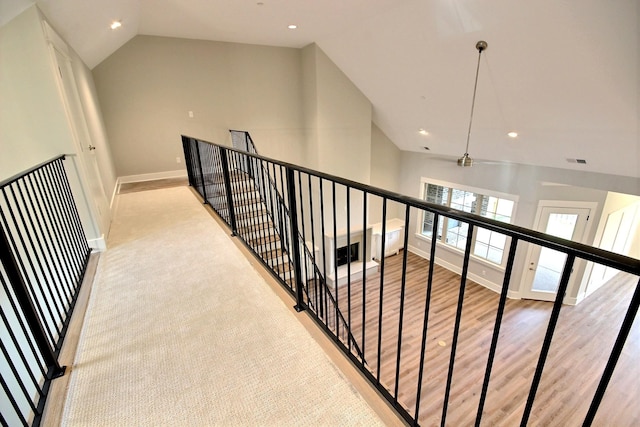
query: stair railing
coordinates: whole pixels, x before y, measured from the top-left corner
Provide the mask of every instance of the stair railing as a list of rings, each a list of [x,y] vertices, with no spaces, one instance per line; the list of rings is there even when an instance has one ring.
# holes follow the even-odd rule
[[[61,155],[0,183],[0,313],[2,320],[0,327],[0,347],[3,356],[0,380],[4,394],[0,393],[0,421],[2,425],[40,425],[45,403],[52,380],[65,374],[65,367],[59,365],[58,358],[86,269],[90,252],[71,191],[64,165],[65,156]]]
[[[640,306],[640,260],[495,220],[464,212],[280,161],[183,136],[190,181],[206,201],[246,243],[256,239],[274,251],[269,234],[250,207],[251,200],[241,189],[261,183],[268,198],[277,198],[265,178],[247,184],[243,179],[247,174],[237,169],[223,170],[220,162],[211,165],[193,164],[204,159],[227,159],[227,166],[242,164],[241,159],[252,158],[245,166],[264,168],[275,181],[275,188],[285,190],[288,215],[274,203],[273,221],[279,223],[292,254],[295,273],[276,270],[281,281],[296,296],[298,308],[305,308],[318,294],[313,295],[314,286],[306,286],[306,298],[301,291],[313,268],[305,268],[297,235],[307,229],[315,252],[316,233],[322,241],[322,277],[327,278],[326,260],[337,251],[326,247],[326,236],[332,234],[337,239],[337,216],[346,218],[345,236],[352,236],[354,229],[351,220],[362,214],[362,228],[367,227],[367,214],[381,213],[381,247],[384,254],[388,206],[393,204],[403,212],[404,234],[399,259],[390,260],[380,255],[379,272],[369,273],[365,267],[360,278],[348,273],[345,285],[336,284],[333,294],[336,309],[343,313],[349,337],[357,337],[358,351],[354,352],[350,339],[339,338],[339,321],[329,329],[326,303],[324,319],[308,311],[370,382],[410,425],[433,424],[437,418],[442,426],[454,415],[450,407],[472,404],[467,410],[455,412],[460,425],[480,425],[484,417],[494,417],[507,402],[511,411],[519,410],[520,425],[526,426],[532,417],[542,418],[550,400],[580,396],[572,405],[554,405],[559,412],[566,406],[569,413],[552,413],[552,419],[583,418],[582,426],[590,426],[596,420],[606,392],[613,385],[619,396],[628,392],[618,388],[627,384],[612,375],[620,360],[630,366],[638,366],[623,352]],[[546,365],[562,363],[556,369],[568,369],[572,355],[563,353],[561,359],[549,357],[552,341],[565,320],[560,315],[574,268],[579,260],[619,270],[629,298],[623,304],[618,323],[611,323],[605,335],[615,337],[611,346],[589,356],[594,386],[586,391],[584,381],[572,381],[587,374],[548,378],[562,388],[540,387]],[[470,237],[480,228],[504,235],[508,239],[502,285],[496,298],[495,311],[473,319],[492,332],[482,333],[464,329],[463,310],[469,303],[472,238],[467,239],[461,255],[459,280],[443,283],[434,281],[435,274],[444,275],[435,264],[442,247],[432,238],[426,260],[413,255],[409,264],[409,233],[415,218],[426,213],[433,214],[432,229],[436,236],[439,222],[445,218],[465,224]],[[508,292],[512,283],[518,251],[536,247],[547,248],[566,256],[555,299],[548,307],[548,321],[540,325],[526,325],[545,338],[539,341],[510,343],[501,325],[518,326],[506,310]],[[499,363],[498,342],[525,347],[530,364],[514,377],[512,367]],[[434,311],[443,304],[433,294],[457,290],[457,302],[447,298],[446,310]],[[465,370],[461,372],[459,359],[465,357],[464,347],[472,349],[473,360],[466,358]],[[452,334],[445,342],[433,334],[446,326]],[[505,402],[504,389],[526,390],[525,394],[509,395]],[[363,247],[370,246],[368,234],[363,230]],[[478,357],[477,350],[486,346],[486,357]],[[334,282],[338,282],[338,267],[333,265]],[[534,405],[539,394],[546,404]],[[574,355],[581,360],[585,356],[582,349]],[[499,379],[499,389],[489,387]],[[254,246],[246,245],[261,259]],[[374,209],[370,199],[380,202]],[[237,222],[232,221],[234,211],[238,214]],[[392,260],[395,267],[384,270]],[[475,377],[482,378],[481,382],[468,380]],[[408,279],[418,274],[421,280]],[[623,420],[623,424],[632,424],[632,420]],[[528,391],[522,381],[529,381]]]
[[[303,279],[301,288],[305,293],[304,300],[324,322],[328,327],[336,330],[336,336],[340,336],[348,342],[348,347],[354,351],[359,357],[363,356],[356,339],[347,326],[347,321],[338,306],[336,299],[327,283],[316,262],[315,256],[309,248],[305,238],[304,213],[301,217],[300,231],[292,233],[290,225],[291,217],[288,201],[298,197],[302,200],[302,186],[298,174],[298,194],[288,195],[286,200],[281,191],[284,184],[278,185],[274,170],[270,171],[262,159],[240,156],[235,161],[236,169],[240,170],[248,175],[254,182],[261,199],[266,205],[268,214],[271,218],[278,233],[281,237],[286,253],[292,253],[293,249],[291,235],[296,236],[293,243],[300,252],[301,259],[300,268],[300,274]],[[239,151],[258,155],[255,145],[249,133],[245,131],[230,130],[233,147]],[[312,247],[315,247],[315,241],[312,234]],[[327,312],[326,307],[332,307],[333,311]],[[309,289],[309,282],[313,283],[313,288]],[[287,182],[295,178],[288,177]],[[276,211],[276,215],[271,214]]]

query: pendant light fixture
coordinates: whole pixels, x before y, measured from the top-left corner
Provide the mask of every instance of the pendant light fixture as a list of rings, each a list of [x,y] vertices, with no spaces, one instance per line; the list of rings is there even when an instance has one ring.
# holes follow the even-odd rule
[[[463,156],[457,160],[458,166],[465,167],[471,167],[473,164],[473,159],[468,155],[470,137],[473,117],[476,94],[480,62],[482,52],[487,49],[488,45],[486,41],[478,41],[476,44],[476,48],[479,52],[475,80],[472,102],[470,118],[465,152]]]

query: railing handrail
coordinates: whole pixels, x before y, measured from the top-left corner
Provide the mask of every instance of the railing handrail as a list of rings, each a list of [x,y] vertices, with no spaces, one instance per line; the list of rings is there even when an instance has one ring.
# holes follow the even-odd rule
[[[622,271],[636,275],[640,275],[640,260],[585,244],[550,235],[524,227],[499,221],[425,201],[421,199],[364,184],[344,178],[297,165],[215,143],[184,135],[188,138],[239,153],[324,179],[332,181],[345,186],[407,205],[411,207],[435,213],[503,234],[507,236],[562,252],[575,254],[578,258],[604,265]]]
[[[327,287],[326,279],[316,263],[315,256],[309,249],[301,234],[298,232],[298,239],[301,243],[305,261],[310,260],[312,264],[315,275],[320,281],[322,286]],[[266,176],[269,184],[275,191],[275,196],[285,215],[290,218],[291,213],[289,208],[285,202],[285,199],[278,189],[276,184],[267,167],[265,168],[263,162],[260,162],[260,168]],[[233,150],[245,154],[258,154],[257,149],[249,133],[245,131],[233,130],[229,132],[235,132],[244,134],[248,149],[250,147],[252,151],[238,150]],[[357,341],[349,329],[348,334],[353,344],[358,355],[364,358],[364,355],[357,343]],[[338,304],[335,297],[330,291],[326,293],[333,304]],[[338,316],[346,326],[347,322],[342,312],[338,309]],[[281,241],[288,253],[292,248],[288,248],[286,238]],[[262,189],[256,185],[258,191],[262,194]],[[266,215],[273,216],[269,210]],[[273,220],[275,229],[279,228]],[[200,142],[212,144],[206,141]],[[282,229],[278,231],[282,234]],[[195,137],[191,139],[197,140]],[[260,195],[264,198],[265,195]]]
[[[86,271],[91,252],[79,216],[63,161],[70,154],[62,154],[36,165],[0,183],[0,275],[4,277],[0,291],[4,296],[2,300],[2,324],[6,331],[1,344],[5,360],[13,375],[10,382],[2,381],[4,391],[14,411],[1,415],[2,424],[40,425],[51,381],[65,373],[65,367],[60,365],[58,359]]]

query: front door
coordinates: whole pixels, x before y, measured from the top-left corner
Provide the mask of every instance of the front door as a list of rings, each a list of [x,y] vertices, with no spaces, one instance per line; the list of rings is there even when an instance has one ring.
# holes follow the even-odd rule
[[[524,298],[548,301],[555,301],[560,280],[567,257],[564,253],[540,246],[534,245],[529,251],[524,278],[525,282]],[[539,211],[536,230],[554,236],[582,243],[591,209],[567,206],[543,206]],[[571,277],[569,283],[570,287],[575,278]]]

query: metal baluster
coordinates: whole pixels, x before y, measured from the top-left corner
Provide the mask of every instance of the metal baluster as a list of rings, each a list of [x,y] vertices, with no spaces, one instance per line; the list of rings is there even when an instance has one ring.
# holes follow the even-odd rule
[[[287,189],[289,201],[290,216],[291,236],[299,236],[297,213],[294,170],[287,167],[286,169],[287,177]],[[293,307],[299,312],[306,309],[303,299],[300,259],[300,253],[298,245],[293,241],[291,247],[293,255],[294,276],[296,281],[296,305]]]
[[[324,201],[323,183],[323,179],[319,177],[320,208],[321,224],[322,241],[323,263],[323,272],[324,280],[323,293],[321,297],[324,301],[325,315],[324,320],[326,326],[328,323],[328,319],[329,313],[328,313],[327,282],[327,273],[326,260],[327,256],[326,249],[325,228]]]
[[[554,304],[540,354],[532,383],[521,422],[521,426],[526,426],[532,409],[536,393],[541,379],[544,366],[546,361],[557,322],[560,312],[562,302],[564,298],[575,259],[575,254],[568,254],[567,257]]]
[[[237,236],[237,226],[231,188],[227,155],[227,150],[220,147],[220,156],[223,175],[224,184],[226,193],[228,210],[230,218],[232,232],[232,236]]]
[[[400,366],[401,360],[402,336],[403,326],[404,306],[406,286],[407,258],[408,254],[408,250],[403,250],[403,260],[402,265],[401,286],[400,307],[399,318],[398,333],[397,354],[395,380],[395,389],[394,398],[397,402],[399,387]],[[406,249],[408,245],[410,206],[405,204],[404,240],[402,247]],[[382,258],[385,254],[385,248],[382,246]]]
[[[362,292],[362,339],[361,348],[362,353],[361,362],[363,367],[366,362],[365,359],[365,347],[366,313],[366,292],[367,284],[366,280],[367,262],[370,260],[367,254],[367,232],[365,231],[363,234],[362,242],[363,246],[362,250],[363,256],[363,261]],[[368,194],[363,190],[363,223],[366,230],[367,224],[367,211],[368,207],[367,204]]]
[[[346,346],[351,353],[351,339],[349,338],[351,334],[351,222],[350,218],[351,214],[350,187],[346,185],[346,205],[347,211],[346,216],[347,226],[347,324],[345,327],[347,330],[346,338],[348,342]],[[335,236],[336,242],[337,247],[337,236]]]
[[[501,324],[504,311],[514,262],[515,258],[518,239],[514,237],[511,240],[503,281],[498,307],[496,315],[496,319],[486,369],[476,417],[475,426],[479,427],[482,416],[484,406],[489,384],[493,363],[495,357]]]
[[[425,300],[425,308],[424,312],[420,356],[416,400],[416,405],[413,425],[418,426],[421,393],[424,369],[424,361],[426,350],[426,346],[428,331],[430,306],[433,283],[433,276],[435,265],[435,253],[436,251],[437,233],[439,218],[439,214],[434,212],[433,215],[432,236],[431,241],[429,263],[429,267]]]
[[[0,226],[0,259],[4,267],[5,273],[12,287],[15,297],[23,312],[24,317],[35,340],[37,346],[47,366],[50,368],[51,372],[49,379],[64,375],[65,367],[60,366],[48,339],[28,292],[27,287],[19,271],[19,267],[11,250],[6,236],[4,231]]]
[[[459,295],[456,313],[455,323],[451,349],[448,373],[441,421],[441,426],[445,426],[446,418],[451,387],[458,339],[460,327],[464,297],[471,247],[472,239],[474,228],[473,224],[469,224],[468,229],[463,262],[463,266],[461,278]]]
[[[384,295],[384,277],[385,257],[381,255],[380,264],[380,273],[379,296],[378,330],[377,355],[377,359],[376,380],[379,385],[380,383],[381,357],[382,329],[383,299]],[[383,196],[382,215],[381,246],[384,250],[386,242],[386,228],[387,206],[387,198]]]

